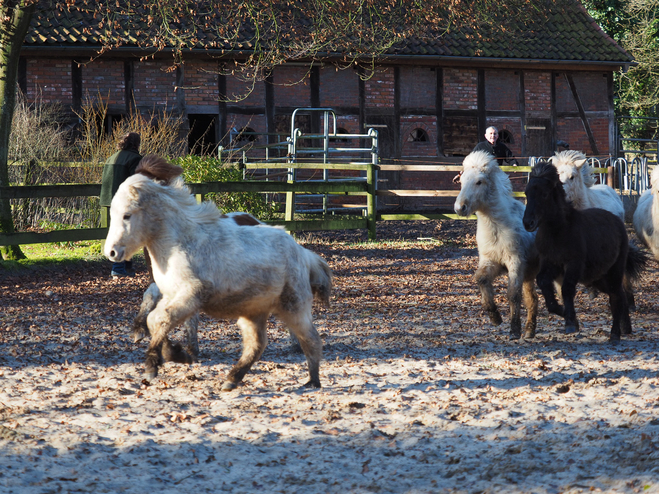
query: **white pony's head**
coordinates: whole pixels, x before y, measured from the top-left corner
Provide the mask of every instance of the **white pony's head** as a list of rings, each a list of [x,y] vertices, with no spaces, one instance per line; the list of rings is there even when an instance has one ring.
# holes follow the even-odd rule
[[[130,259],[136,252],[146,244],[146,235],[152,222],[146,218],[140,204],[140,197],[146,187],[153,186],[163,188],[142,174],[137,174],[130,177],[121,184],[112,200],[110,210],[110,224],[104,247],[104,253],[112,262],[119,262]]]
[[[454,211],[461,216],[468,216],[483,208],[492,207],[498,201],[505,197],[510,197],[512,190],[512,186],[505,172],[500,169],[494,156],[484,151],[476,151],[469,154],[463,161],[463,172],[460,178],[461,190],[454,204]]]
[[[556,167],[565,191],[567,200],[572,202],[584,193],[584,188],[589,187],[595,184],[595,179],[590,166],[588,166],[586,157],[581,151],[568,150],[559,152],[550,158],[552,164]]]

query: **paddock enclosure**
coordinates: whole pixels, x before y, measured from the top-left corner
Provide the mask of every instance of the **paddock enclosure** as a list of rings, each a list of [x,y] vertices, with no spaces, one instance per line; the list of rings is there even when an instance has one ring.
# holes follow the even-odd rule
[[[240,334],[234,323],[202,317],[199,331],[201,359],[191,366],[167,363],[151,385],[143,380],[145,342],[133,344],[129,329],[149,280],[139,259],[137,277],[111,281],[106,260],[27,271],[0,271],[0,491],[4,493],[109,492],[185,492],[438,493],[517,492],[522,493],[659,492],[659,354],[657,281],[659,274],[655,260],[636,290],[637,310],[632,316],[634,332],[617,346],[608,345],[610,317],[605,296],[591,301],[580,291],[576,300],[582,331],[566,337],[560,317],[549,316],[541,301],[535,340],[510,341],[504,276],[496,282],[497,299],[505,323],[495,328],[481,311],[478,289],[472,279],[478,263],[474,221],[386,222],[378,232],[378,243],[366,243],[367,231],[337,231],[300,235],[300,243],[325,258],[335,274],[335,288],[330,308],[314,307],[315,322],[324,344],[320,391],[301,390],[307,376],[303,356],[290,353],[287,333],[279,323],[269,322],[267,350],[236,391],[220,392],[221,382],[240,354]]]

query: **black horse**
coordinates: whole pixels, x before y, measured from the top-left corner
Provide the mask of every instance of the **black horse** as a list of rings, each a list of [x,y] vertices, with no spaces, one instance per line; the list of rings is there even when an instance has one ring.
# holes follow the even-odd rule
[[[632,332],[628,301],[623,281],[637,279],[649,260],[647,255],[629,243],[625,226],[621,219],[610,212],[597,208],[577,210],[568,203],[556,169],[550,162],[540,161],[533,167],[526,189],[527,204],[523,218],[524,227],[529,231],[536,231],[536,246],[540,255],[540,270],[536,279],[549,311],[565,318],[565,334],[576,332],[579,328],[574,306],[577,282],[609,295],[610,305],[613,317],[610,342],[619,342],[621,333],[628,334]],[[562,284],[563,306],[558,304],[554,288],[554,280]]]

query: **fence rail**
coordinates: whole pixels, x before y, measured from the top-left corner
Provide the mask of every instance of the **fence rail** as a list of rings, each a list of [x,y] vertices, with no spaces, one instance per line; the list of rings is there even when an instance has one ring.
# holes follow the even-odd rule
[[[414,190],[376,189],[377,171],[426,172],[459,172],[463,166],[455,165],[378,165],[359,163],[247,163],[246,167],[251,169],[276,168],[355,170],[366,172],[366,179],[358,177],[354,180],[328,181],[254,181],[232,182],[190,183],[187,187],[201,200],[208,193],[239,192],[278,193],[287,194],[287,201],[294,194],[329,194],[366,196],[366,204],[364,218],[327,217],[310,220],[297,220],[290,214],[283,220],[276,220],[268,223],[284,226],[290,232],[341,229],[368,229],[370,239],[376,239],[376,221],[458,219],[456,214],[434,212],[426,213],[411,212],[377,213],[377,197],[392,196],[421,197],[456,197],[460,190]],[[101,240],[106,237],[108,220],[107,211],[102,211],[101,228],[74,228],[41,233],[31,232],[0,233],[0,245],[12,245],[89,240]],[[33,199],[49,197],[72,197],[99,196],[101,184],[57,185],[45,185],[0,187],[0,200],[11,199]],[[529,173],[531,166],[501,166],[504,171],[510,173]],[[611,172],[606,168],[594,168],[595,173]],[[515,197],[524,197],[523,192],[514,192]]]

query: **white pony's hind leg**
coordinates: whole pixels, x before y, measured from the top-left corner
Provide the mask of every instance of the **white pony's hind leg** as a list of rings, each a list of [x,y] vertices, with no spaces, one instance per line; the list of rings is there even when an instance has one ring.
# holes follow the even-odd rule
[[[186,343],[186,350],[193,358],[196,361],[199,355],[198,332],[199,317],[198,312],[184,322],[183,327],[185,331]]]
[[[239,383],[252,366],[261,356],[267,344],[267,333],[266,328],[268,313],[249,318],[243,317],[238,319],[237,324],[241,328],[243,348],[242,354],[239,360],[230,371],[228,376],[222,386],[222,391],[229,391],[235,389]]]
[[[313,324],[310,306],[308,312],[303,311],[299,313],[284,313],[280,315],[284,322],[290,330],[292,334],[296,336],[308,363],[309,381],[303,386],[307,387],[321,388],[319,376],[319,365],[322,358],[322,342]]]

